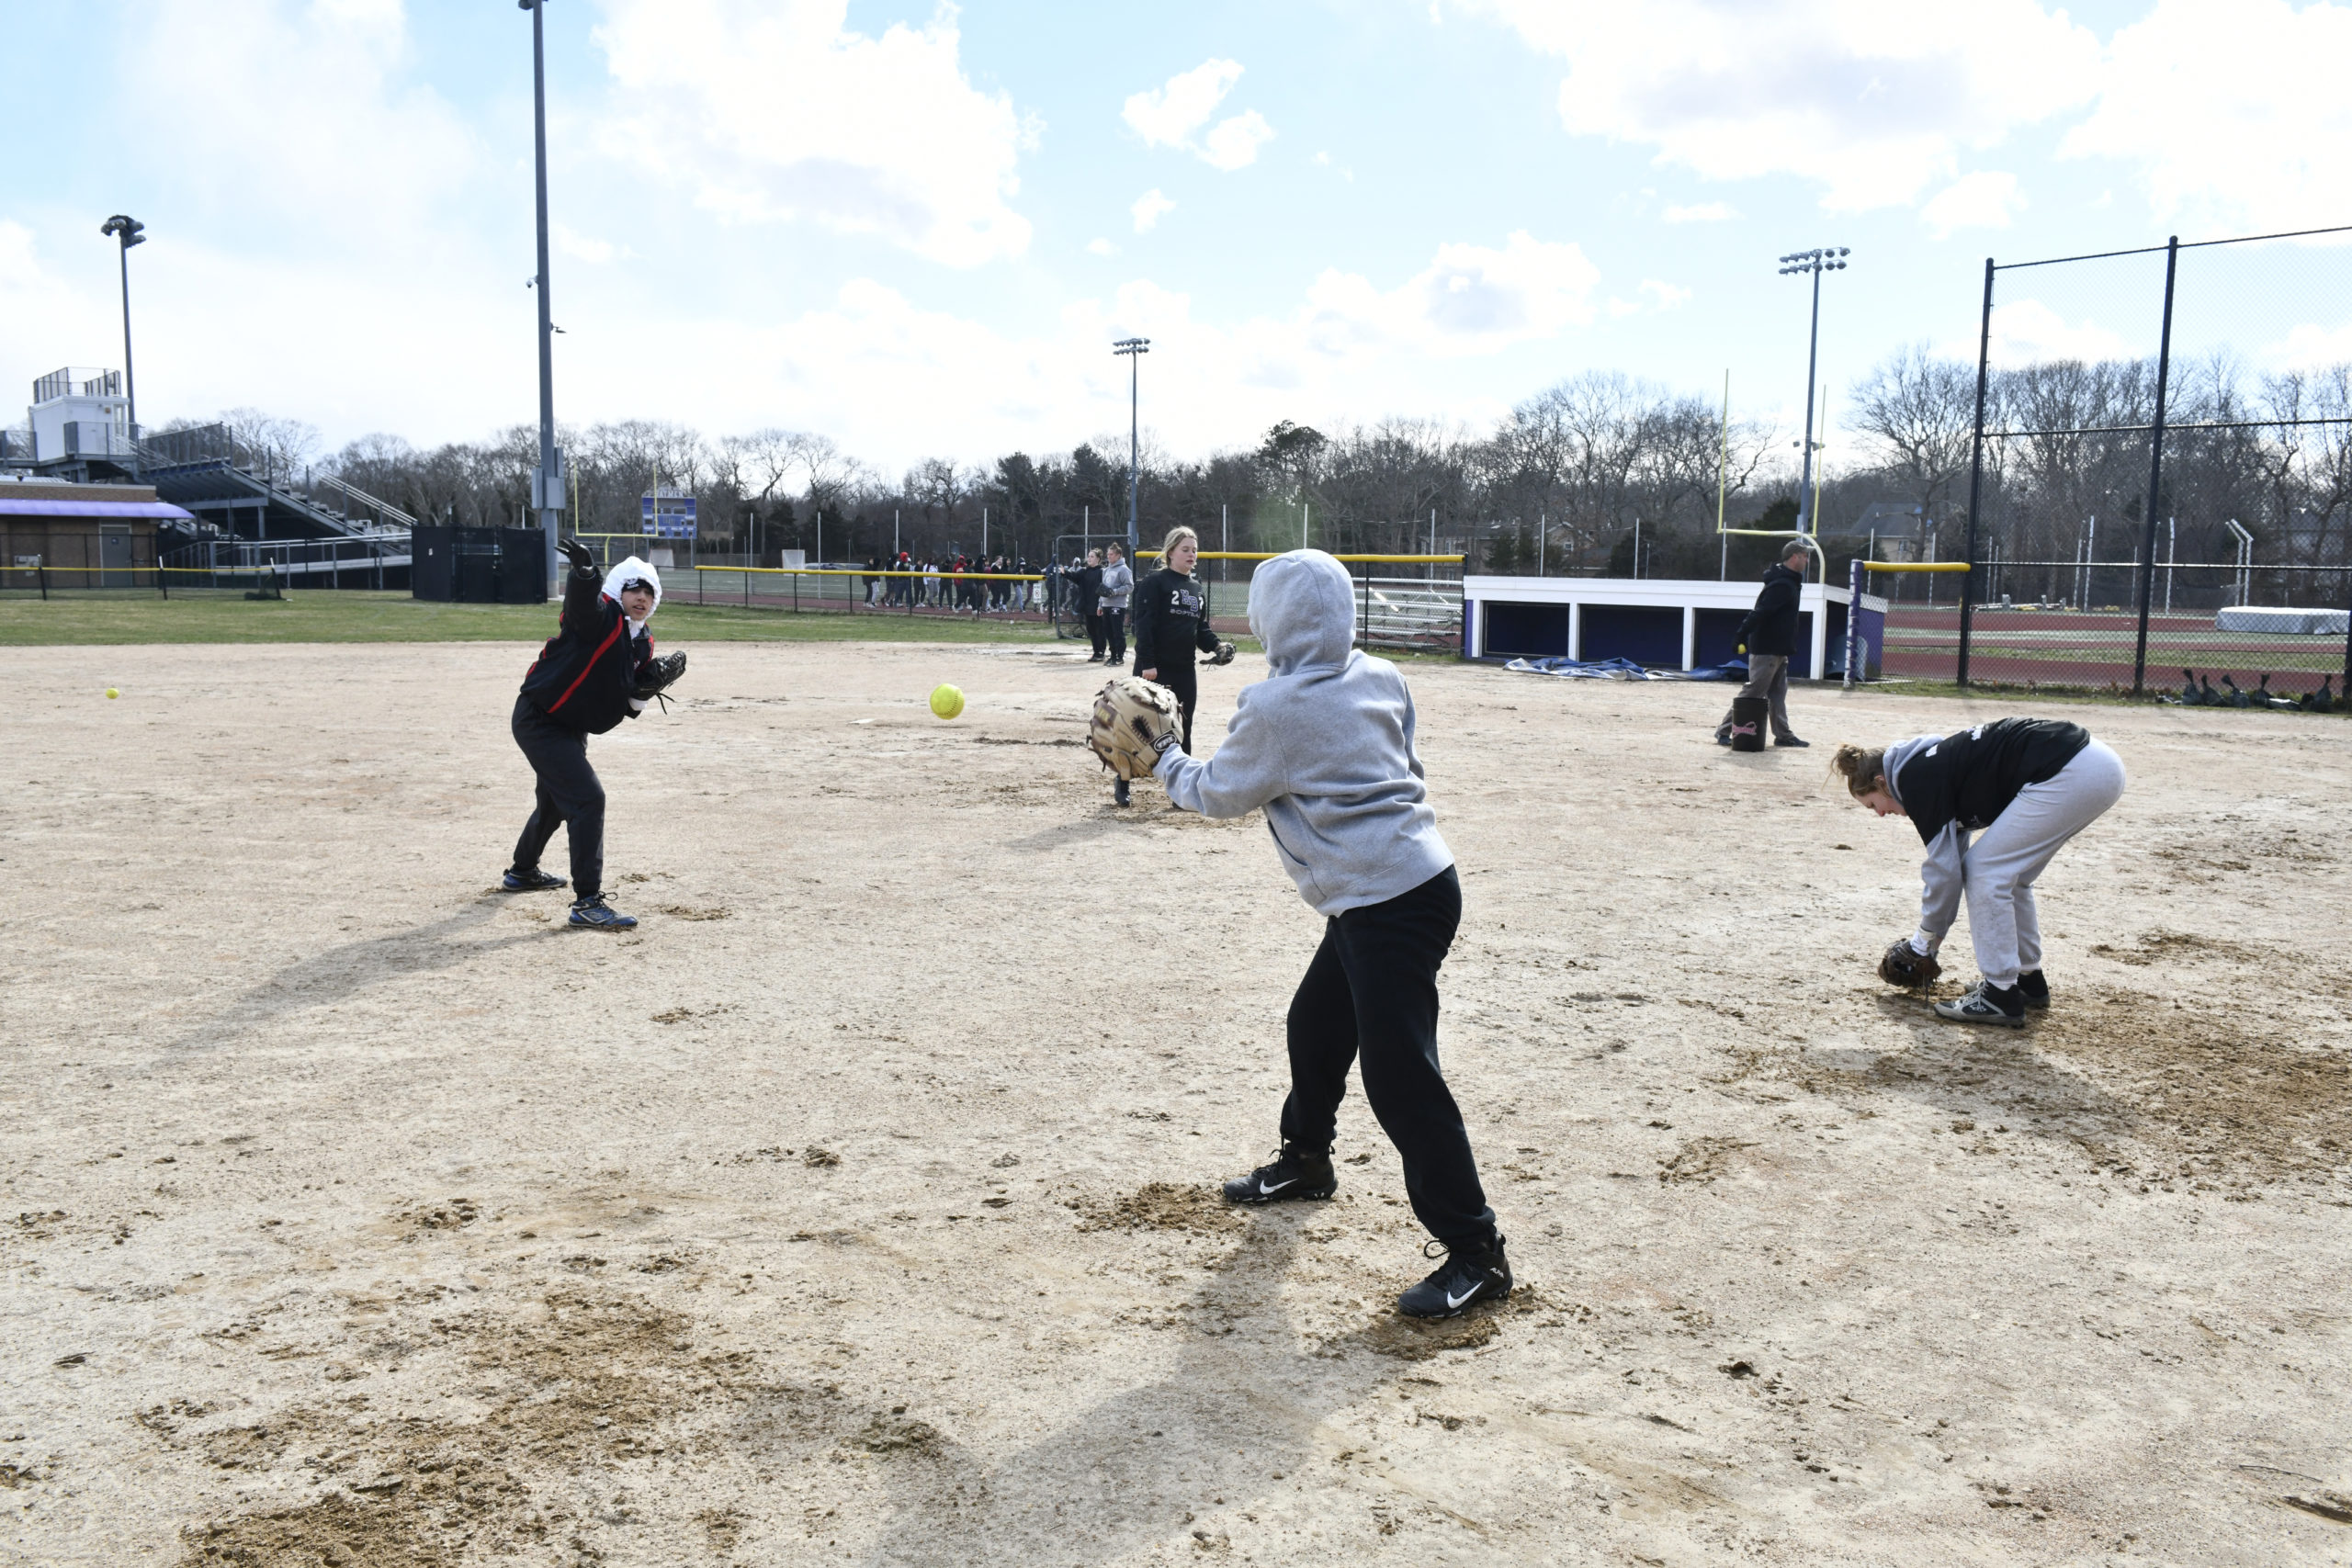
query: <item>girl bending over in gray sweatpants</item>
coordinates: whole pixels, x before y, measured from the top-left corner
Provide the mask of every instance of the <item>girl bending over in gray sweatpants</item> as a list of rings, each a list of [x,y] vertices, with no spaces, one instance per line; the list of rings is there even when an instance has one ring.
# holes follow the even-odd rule
[[[1957,1000],[1935,1004],[1938,1015],[1955,1021],[2022,1028],[2025,1011],[2050,1006],[2033,885],[2059,849],[2116,803],[2126,787],[2125,769],[2114,751],[2075,723],[2009,717],[1946,736],[1927,735],[1877,749],[1841,745],[1831,762],[1856,799],[1879,814],[1908,817],[1926,847],[1920,920],[1908,943],[1920,955],[1934,955],[1958,913],[1964,890],[1980,982]]]

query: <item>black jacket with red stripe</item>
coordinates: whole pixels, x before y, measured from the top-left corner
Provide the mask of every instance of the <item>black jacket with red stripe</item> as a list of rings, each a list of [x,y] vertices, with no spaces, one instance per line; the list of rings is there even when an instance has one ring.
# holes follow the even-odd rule
[[[567,577],[559,633],[548,640],[526,672],[521,694],[551,720],[586,734],[603,734],[633,715],[629,696],[640,668],[653,658],[653,643],[649,630],[631,637],[621,604],[602,593],[602,573],[576,569]]]

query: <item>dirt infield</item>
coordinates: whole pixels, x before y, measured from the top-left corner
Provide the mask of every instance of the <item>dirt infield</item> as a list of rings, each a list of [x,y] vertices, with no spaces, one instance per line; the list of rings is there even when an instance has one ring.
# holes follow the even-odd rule
[[[1258,823],[1170,815],[1150,787],[1121,816],[1078,738],[1098,671],[1050,646],[727,645],[697,648],[679,709],[593,743],[612,801],[615,901],[646,919],[626,938],[563,931],[561,898],[492,893],[530,788],[504,725],[524,649],[484,645],[24,649],[0,767],[0,1043],[6,1043],[4,1535],[15,1561],[90,1564],[820,1563],[2330,1563],[2352,1558],[2344,1391],[2352,1365],[2352,987],[2338,952],[2352,841],[2352,729],[2289,715],[2073,708],[2125,756],[2132,789],[2043,882],[2056,1010],[2022,1036],[1958,1033],[1871,977],[1875,952],[1913,917],[1917,838],[1829,795],[1820,750],[1734,757],[1706,740],[1727,688],[1565,682],[1444,664],[1412,670],[1434,799],[1465,878],[1466,922],[1445,973],[1447,1061],[1525,1288],[1502,1310],[1430,1328],[1395,1319],[1387,1300],[1425,1268],[1392,1154],[1351,1098],[1334,1203],[1236,1214],[1206,1190],[1273,1145],[1283,1009],[1318,935]],[[1815,743],[1959,727],[1977,705],[1800,690],[1794,717]],[[1248,664],[1204,674],[1206,743]],[[952,725],[922,707],[937,680],[968,694]]]

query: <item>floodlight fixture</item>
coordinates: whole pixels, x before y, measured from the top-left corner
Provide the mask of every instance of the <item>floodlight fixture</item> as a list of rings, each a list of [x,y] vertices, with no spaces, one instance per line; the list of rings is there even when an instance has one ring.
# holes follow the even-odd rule
[[[145,243],[143,223],[127,215],[119,214],[110,216],[100,228],[102,235],[119,240],[125,345],[124,361],[127,430],[134,472],[138,471],[138,438],[128,283],[127,256],[130,248]]]
[[[1131,446],[1129,513],[1127,521],[1127,554],[1130,559],[1135,558],[1138,545],[1137,506],[1139,478],[1138,367],[1140,356],[1149,351],[1149,339],[1138,336],[1133,336],[1114,342],[1114,355],[1129,357],[1131,371]]]
[[[1823,247],[1781,255],[1781,276],[1809,274],[1812,278],[1812,305],[1808,358],[1805,428],[1798,506],[1797,530],[1802,534],[1813,534],[1817,520],[1811,515],[1809,505],[1813,491],[1815,389],[1816,376],[1821,274],[1826,271],[1842,270],[1849,265],[1843,259],[1851,254],[1849,247]]]

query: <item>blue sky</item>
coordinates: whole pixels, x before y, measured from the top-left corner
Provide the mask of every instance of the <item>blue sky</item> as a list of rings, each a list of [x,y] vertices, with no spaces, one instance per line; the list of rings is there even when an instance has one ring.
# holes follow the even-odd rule
[[[1851,246],[1851,268],[1826,282],[1821,355],[1835,422],[1839,387],[1903,344],[1972,351],[1984,255],[2006,259],[2352,221],[2352,115],[2341,88],[2352,6],[2267,0],[1904,5],[1893,0],[1444,0],[937,8],[862,0],[549,0],[559,416],[684,420],[713,434],[772,425],[822,431],[888,471],[920,458],[1057,450],[1125,426],[1125,379],[1110,340],[1145,333],[1144,423],[1175,455],[1247,445],[1279,417],[1329,426],[1404,415],[1481,428],[1516,400],[1582,369],[1623,370],[1713,399],[1728,368],[1736,412],[1801,419],[1806,299],[1774,257],[1815,243]],[[331,444],[381,429],[426,444],[535,418],[527,16],[500,0],[20,0],[10,8],[16,156],[0,209],[0,379],[121,359],[110,211],[141,217],[153,239],[132,256],[141,415],[150,422],[247,405],[315,423]],[[2351,251],[2302,245],[2205,255],[2182,329],[2267,364],[2352,355]],[[1998,324],[2003,355],[2151,347],[2156,322],[2147,263],[2090,274],[2019,274]]]

